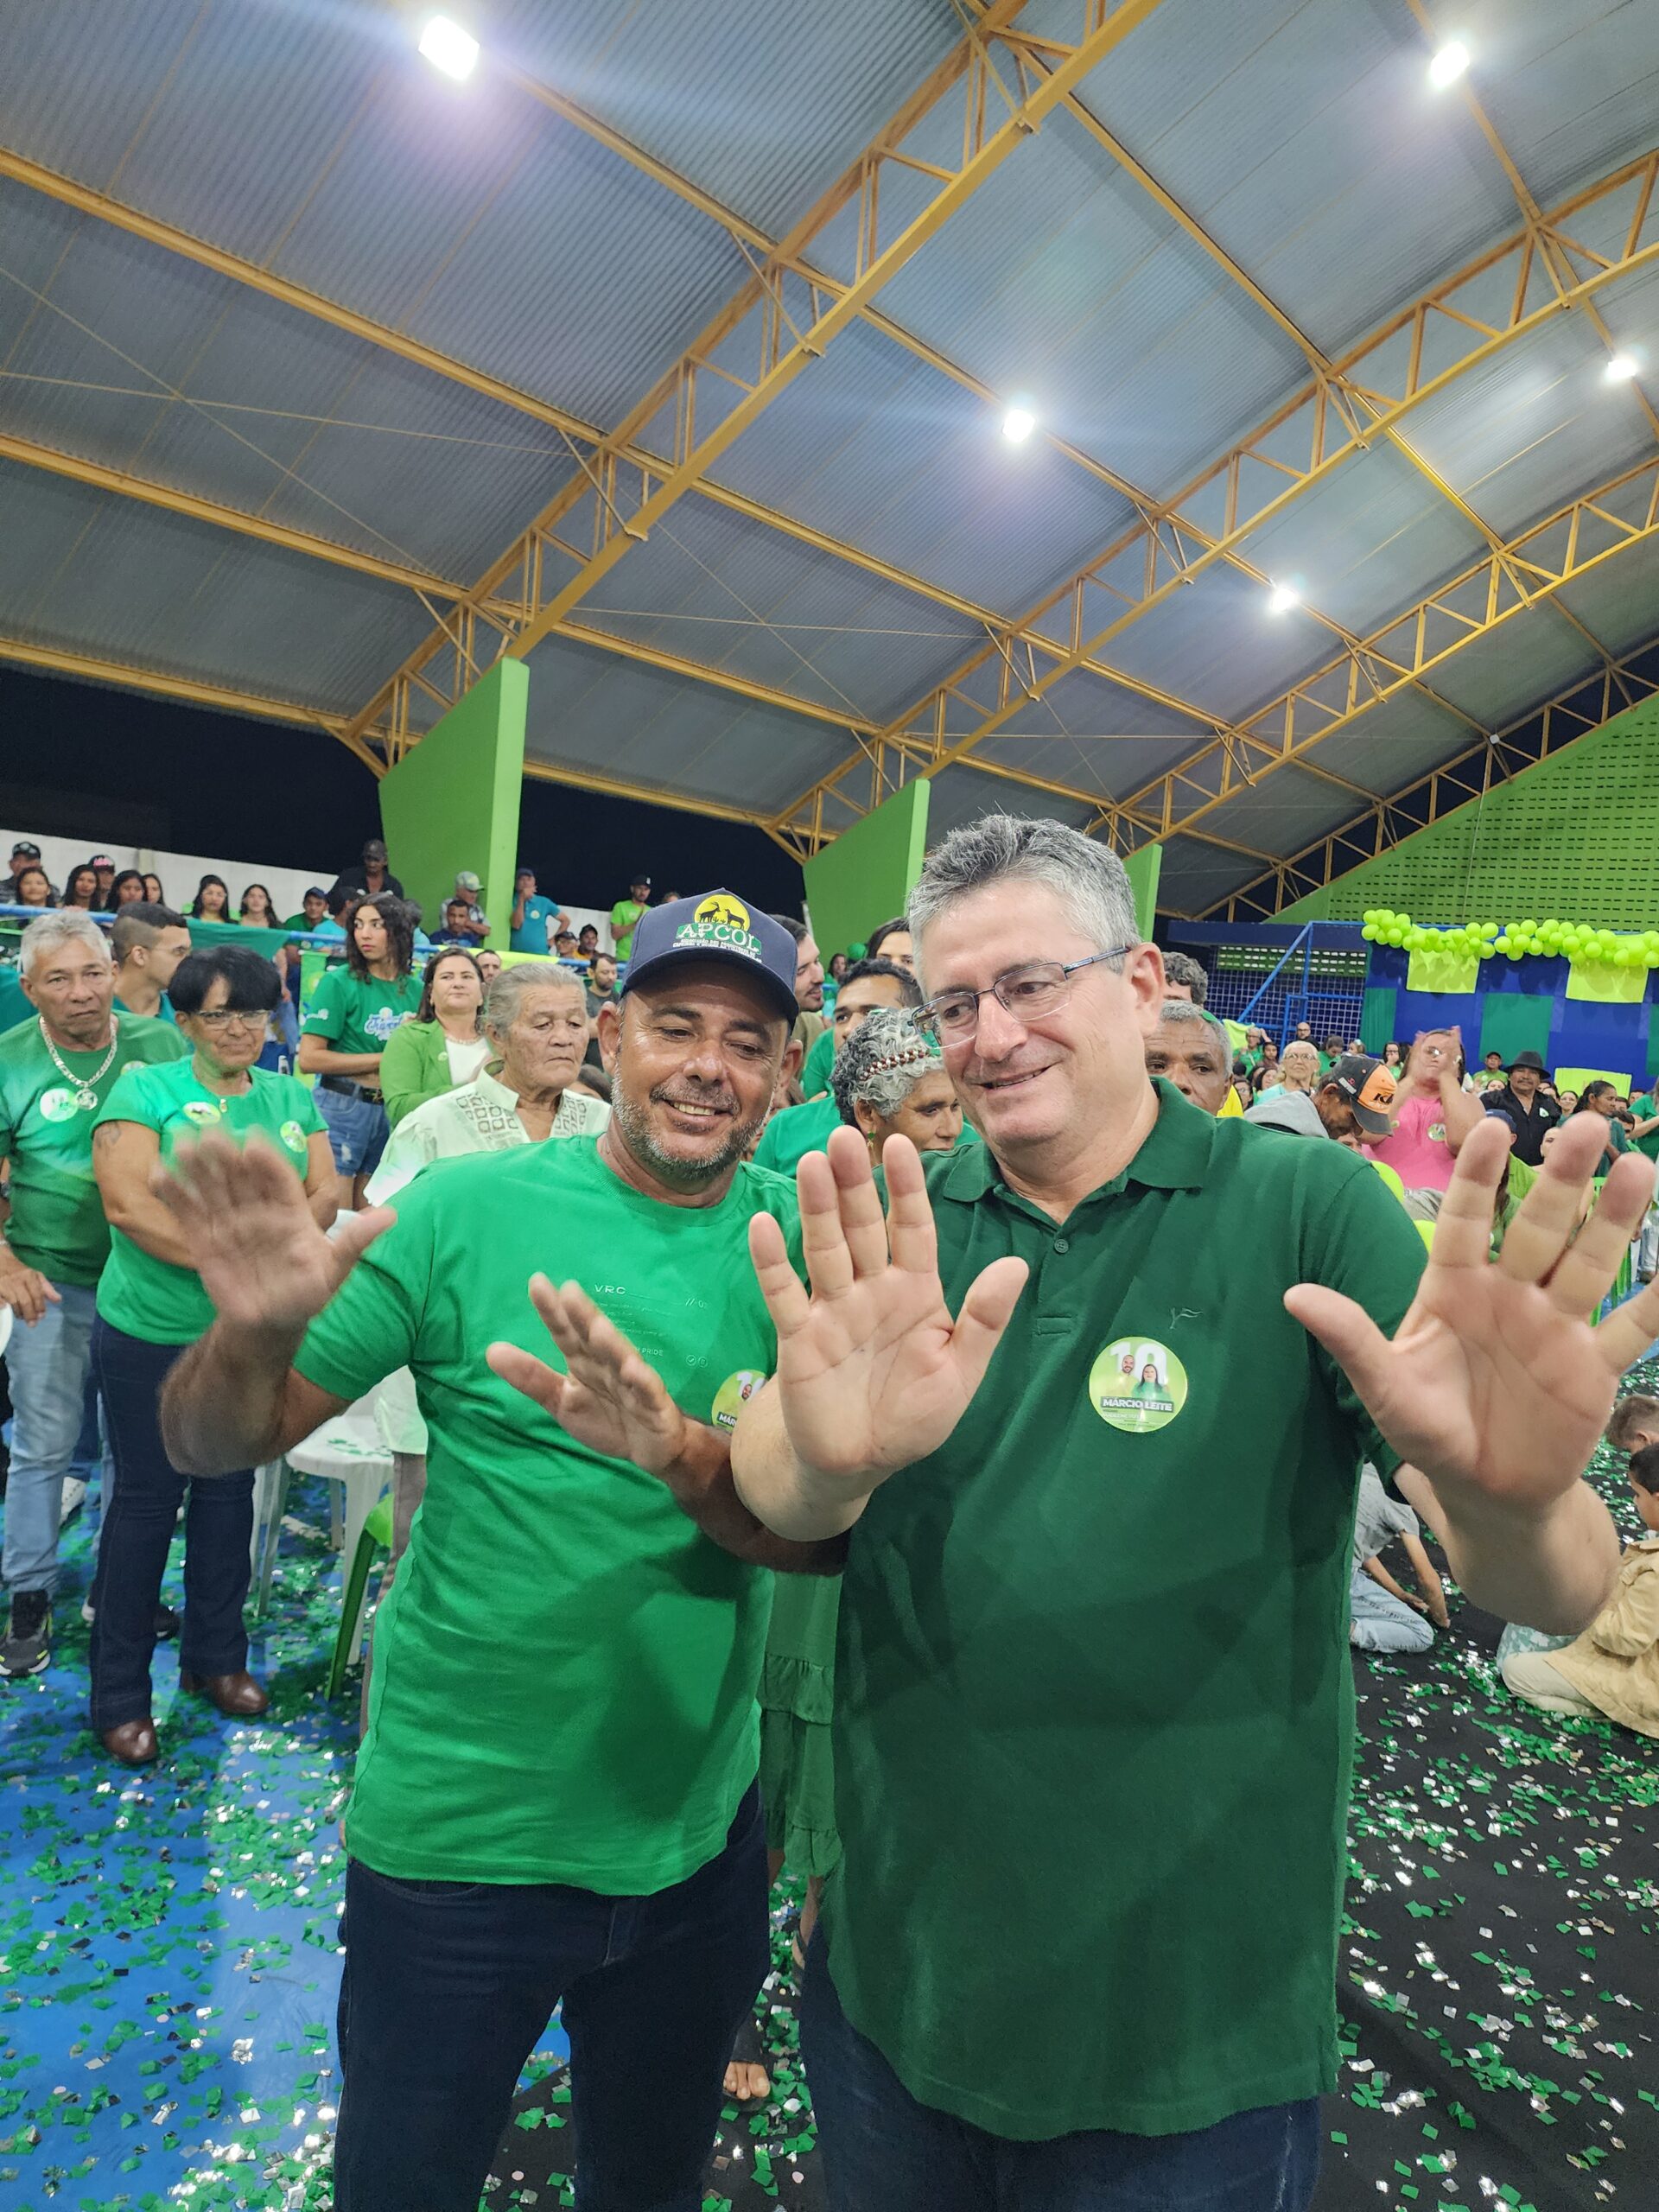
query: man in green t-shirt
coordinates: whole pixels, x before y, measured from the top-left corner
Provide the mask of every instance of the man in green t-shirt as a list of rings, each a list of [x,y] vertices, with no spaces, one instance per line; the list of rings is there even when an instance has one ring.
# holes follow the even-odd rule
[[[175,970],[192,949],[189,931],[182,915],[162,905],[134,901],[120,910],[111,928],[111,946],[116,969],[116,1010],[174,1024],[175,1017],[168,992]]]
[[[763,1212],[798,1250],[793,1191],[742,1160],[776,1081],[793,1011],[794,946],[764,915],[721,892],[652,910],[639,927],[624,999],[600,1014],[614,1108],[605,1134],[433,1165],[397,1197],[397,1216],[359,1215],[331,1244],[309,1221],[293,1177],[207,1138],[175,1187],[175,1209],[219,1319],[173,1371],[162,1405],[171,1462],[200,1475],[259,1463],[405,1364],[429,1430],[426,1496],[378,1630],[368,1719],[347,1820],[346,1961],[339,2024],[346,2073],[334,2170],[338,2211],[474,2212],[522,2066],[562,1998],[585,2191],[607,2207],[696,2206],[732,2043],[766,1964],[766,1856],[756,1791],[758,1688],[771,1591],[763,1566],[815,1563],[761,1532],[731,1489],[728,1436],[738,1404],[772,1369],[776,1345],[747,1251],[751,1220]],[[542,1364],[547,1324],[563,1372]]]
[[[651,882],[650,876],[640,872],[632,879],[628,899],[617,901],[611,911],[610,923],[616,960],[620,965],[626,965],[631,956],[633,933],[639,921],[649,909]]]
[[[1624,1367],[1659,1333],[1659,1290],[1587,1326],[1643,1198],[1632,1161],[1610,1177],[1595,1224],[1568,1249],[1596,1133],[1564,1131],[1497,1268],[1486,1256],[1503,1134],[1478,1128],[1463,1146],[1427,1269],[1420,1236],[1367,1163],[1338,1144],[1300,1144],[1197,1110],[1143,1068],[1165,984],[1116,857],[1062,824],[994,816],[950,835],[928,858],[910,907],[930,1020],[981,1145],[920,1160],[901,1139],[887,1145],[887,1236],[861,1143],[849,1132],[798,1169],[810,1300],[768,1224],[752,1240],[779,1336],[779,1380],[747,1400],[733,1444],[738,1494],[780,1535],[850,1538],[840,1615],[833,1756],[843,1856],[807,1961],[802,2043],[834,2210],[1175,2203],[1197,2212],[1305,2212],[1319,2160],[1318,2094],[1336,2082],[1334,1985],[1352,1710],[1346,1610],[1359,1462],[1371,1458],[1440,1534],[1460,1584],[1502,1616],[1566,1630],[1594,1617],[1618,1570],[1618,1541],[1605,1505],[1581,1479]]]
[[[843,978],[824,1039],[831,1044],[824,1074],[849,1038],[855,1034],[868,1014],[876,1007],[916,1007],[920,1001],[920,989],[912,972],[881,958],[856,963]],[[842,1120],[832,1094],[808,1097],[804,1104],[784,1109],[769,1120],[754,1154],[756,1165],[791,1174],[799,1159],[809,1150],[821,1148]]]
[[[20,944],[20,974],[31,1018],[0,1036],[0,1159],[10,1163],[10,1179],[0,1221],[0,1302],[12,1308],[13,1325],[6,1355],[15,1421],[5,1510],[3,1576],[10,1600],[0,1675],[15,1680],[48,1666],[63,1481],[80,1436],[90,1362],[96,1287],[110,1250],[110,1236],[92,1171],[92,1129],[99,1113],[124,1065],[180,1058],[187,1049],[175,1027],[112,1011],[115,976],[107,939],[84,912],[60,909],[29,925]]]

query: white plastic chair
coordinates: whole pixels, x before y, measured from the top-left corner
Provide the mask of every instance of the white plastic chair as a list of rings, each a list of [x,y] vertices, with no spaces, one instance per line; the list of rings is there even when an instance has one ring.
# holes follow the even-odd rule
[[[275,1560],[293,1472],[321,1477],[339,1486],[331,1496],[331,1547],[352,1559],[368,1516],[391,1484],[392,1456],[381,1434],[375,1411],[381,1385],[294,1446],[284,1457],[256,1470],[256,1509],[251,1554],[257,1589],[256,1617],[263,1618],[268,1610]]]

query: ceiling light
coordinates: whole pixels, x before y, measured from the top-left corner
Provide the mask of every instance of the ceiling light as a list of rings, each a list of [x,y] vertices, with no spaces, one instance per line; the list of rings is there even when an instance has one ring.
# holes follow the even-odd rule
[[[444,16],[435,16],[428,20],[418,42],[418,51],[440,71],[459,82],[471,76],[480,56],[480,44],[467,31]]]
[[[1276,582],[1272,585],[1268,603],[1268,612],[1275,615],[1284,615],[1300,603],[1301,594],[1295,586],[1287,582]]]
[[[1012,443],[1021,444],[1029,438],[1036,426],[1036,418],[1030,410],[1021,406],[1016,405],[1009,407],[1003,418],[1001,427],[1003,435]]]
[[[1626,351],[1618,351],[1607,362],[1604,373],[1607,382],[1620,383],[1633,379],[1639,374],[1639,364],[1635,355]]]
[[[1437,90],[1446,88],[1461,78],[1469,67],[1471,57],[1468,47],[1459,40],[1452,40],[1442,46],[1433,55],[1429,65],[1428,73],[1431,85]]]

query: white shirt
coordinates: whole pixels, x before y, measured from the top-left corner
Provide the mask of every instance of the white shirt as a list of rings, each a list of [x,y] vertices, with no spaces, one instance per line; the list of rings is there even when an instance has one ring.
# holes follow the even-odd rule
[[[482,1037],[457,1041],[446,1036],[446,1048],[452,1086],[458,1087],[469,1084],[482,1070],[490,1052],[489,1040]]]
[[[518,1116],[518,1096],[486,1071],[480,1071],[472,1082],[425,1103],[404,1118],[390,1135],[380,1163],[366,1188],[365,1198],[370,1205],[384,1204],[433,1160],[504,1149],[534,1142]],[[550,1134],[552,1140],[599,1133],[608,1122],[611,1109],[601,1101],[567,1090],[561,1096]]]

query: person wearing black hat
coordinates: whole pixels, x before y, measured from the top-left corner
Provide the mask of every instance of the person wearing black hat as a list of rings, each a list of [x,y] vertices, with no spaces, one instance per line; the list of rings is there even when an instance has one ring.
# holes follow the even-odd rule
[[[736,1409],[776,1366],[776,1338],[747,1252],[752,1218],[767,1212],[800,1260],[795,1192],[744,1159],[770,1105],[795,1011],[793,940],[765,913],[724,889],[642,915],[622,997],[598,1015],[613,1108],[603,1133],[449,1160],[398,1192],[397,1216],[359,1214],[330,1243],[307,1215],[296,1177],[212,1137],[175,1161],[168,1199],[219,1318],[171,1371],[162,1414],[175,1464],[201,1476],[259,1462],[407,1364],[429,1431],[426,1497],[378,1631],[370,1718],[347,1815],[346,1959],[339,2017],[346,2075],[334,2163],[338,2212],[474,2212],[524,2063],[562,1999],[585,2191],[597,2206],[694,2205],[720,2110],[723,2069],[767,1967],[766,1869],[756,1707],[774,1567],[832,1570],[839,1551],[776,1541],[737,1502],[728,1464]]]
[[[403,883],[389,871],[387,848],[384,841],[377,837],[367,841],[362,849],[360,861],[340,871],[333,887],[334,891],[355,891],[372,897],[388,891],[402,900],[405,895]]]
[[[37,842],[26,839],[19,839],[15,842],[10,853],[10,874],[0,885],[0,903],[16,903],[16,877],[26,868],[40,868],[43,866],[41,849]],[[49,885],[48,905],[56,905],[60,894],[57,887]]]
[[[1507,1082],[1482,1094],[1484,1109],[1503,1113],[1513,1123],[1516,1132],[1512,1157],[1535,1169],[1541,1165],[1544,1135],[1562,1120],[1560,1103],[1541,1088],[1548,1073],[1544,1061],[1535,1051],[1519,1052],[1506,1071]]]

